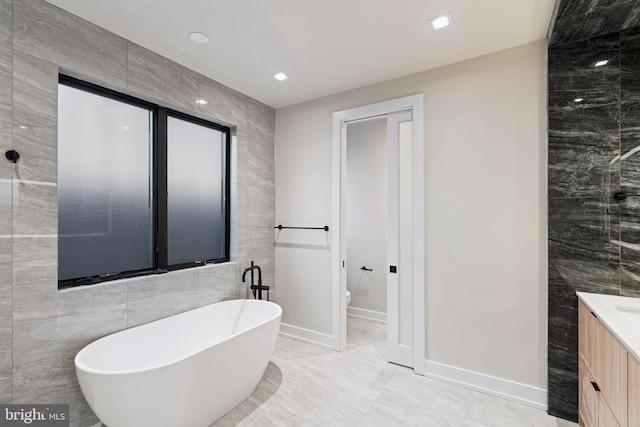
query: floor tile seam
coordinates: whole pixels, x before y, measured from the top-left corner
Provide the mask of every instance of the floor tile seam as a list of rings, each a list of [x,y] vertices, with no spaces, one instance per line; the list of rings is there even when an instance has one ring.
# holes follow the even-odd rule
[[[467,422],[471,422],[473,421],[469,419],[469,408],[471,403],[472,395],[472,391],[474,390],[470,390],[464,389],[467,391],[466,396],[465,412],[463,422],[463,426],[467,426]],[[456,387],[463,389],[465,388],[458,386],[457,386]]]

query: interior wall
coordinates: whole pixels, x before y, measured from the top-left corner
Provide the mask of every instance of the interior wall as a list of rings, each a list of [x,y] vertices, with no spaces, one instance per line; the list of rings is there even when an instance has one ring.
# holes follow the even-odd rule
[[[346,149],[347,153],[346,219],[347,253],[347,289],[352,293],[352,301],[350,307],[381,313],[387,313],[387,292],[386,275],[387,243],[386,239],[387,221],[387,118],[383,117],[348,124]],[[364,266],[374,271],[360,270]]]
[[[545,201],[546,95],[546,47],[544,42],[538,42],[437,69],[276,110],[276,223],[329,224],[331,219],[332,113],[338,111],[419,93],[425,96],[426,242],[426,354],[428,360],[540,388],[546,388],[546,209]],[[326,335],[331,335],[331,263],[329,240],[326,235],[322,234],[298,234],[295,241],[285,246],[276,244],[278,299],[284,310],[283,322]]]
[[[0,163],[0,356],[0,400],[4,403],[70,403],[72,426],[92,426],[97,420],[84,400],[76,380],[73,358],[82,347],[101,336],[213,302],[247,296],[246,287],[240,281],[240,273],[253,260],[262,267],[265,284],[274,285],[275,267],[273,240],[274,208],[274,109],[40,0],[0,0],[0,152],[14,148],[22,156],[15,166],[3,157]],[[59,71],[67,74],[181,111],[231,126],[234,130],[232,157],[232,223],[231,262],[146,277],[109,282],[101,285],[59,292],[57,286],[57,91]],[[208,100],[208,105],[195,104],[199,97]]]
[[[640,238],[638,230],[638,186],[640,182],[640,158],[637,153],[640,122],[640,88],[637,77],[640,70],[640,27],[549,48],[549,365],[549,413],[577,421],[578,408],[578,370],[577,291],[640,297],[640,255],[635,246]],[[623,190],[629,197],[618,202],[613,194]],[[593,67],[596,62],[605,59],[610,62],[602,67]]]

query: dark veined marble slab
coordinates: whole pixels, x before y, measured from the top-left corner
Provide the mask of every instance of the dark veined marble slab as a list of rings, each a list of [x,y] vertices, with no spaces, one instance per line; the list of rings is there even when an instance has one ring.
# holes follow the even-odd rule
[[[636,0],[559,0],[555,20],[550,38],[550,46],[556,46],[577,41],[584,40],[634,27],[640,25],[640,1]]]
[[[619,108],[616,103],[586,108],[580,107],[552,110],[550,108],[548,121],[549,129],[548,154],[549,169],[548,174],[548,190],[550,198],[567,197],[606,196],[618,190],[620,184],[619,163],[616,159],[619,154],[620,139],[618,118]]]

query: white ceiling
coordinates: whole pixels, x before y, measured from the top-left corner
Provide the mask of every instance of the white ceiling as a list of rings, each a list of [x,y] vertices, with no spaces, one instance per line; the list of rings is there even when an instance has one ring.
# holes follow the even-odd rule
[[[46,0],[51,3],[267,104],[277,108],[415,73],[546,38],[555,0],[108,0]],[[452,12],[454,25],[439,32],[430,32],[426,20],[447,12]],[[194,44],[187,35],[195,30],[209,36],[208,45]],[[269,76],[280,71],[287,73],[291,78],[282,83]]]

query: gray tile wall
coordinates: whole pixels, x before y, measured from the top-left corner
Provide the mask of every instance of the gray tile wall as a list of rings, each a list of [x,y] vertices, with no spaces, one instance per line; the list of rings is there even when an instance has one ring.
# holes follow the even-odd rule
[[[87,427],[97,421],[81,394],[75,376],[73,357],[83,346],[104,335],[213,302],[248,296],[247,290],[240,280],[241,271],[253,260],[262,266],[264,283],[274,286],[275,270],[273,236],[274,214],[274,172],[273,149],[275,114],[274,109],[40,0],[0,0],[0,148],[3,152],[13,147],[22,154],[17,166],[2,158],[0,162],[0,375],[0,402],[31,403],[69,403],[71,407],[71,425]],[[235,135],[232,156],[236,166],[232,181],[232,262],[143,278],[124,280],[87,288],[58,292],[57,284],[57,80],[60,72],[231,126]],[[208,105],[196,105],[197,98],[207,99]]]
[[[637,27],[585,40],[554,46],[549,49],[549,137],[548,156],[549,162],[548,185],[549,207],[548,231],[549,241],[548,359],[549,367],[549,414],[577,421],[577,366],[577,291],[640,297],[640,160],[638,130],[640,126],[640,85],[637,77],[640,70],[640,31]],[[622,190],[629,196],[620,202],[613,195]],[[607,58],[610,62],[604,67],[593,67],[596,62]]]
[[[13,165],[4,159],[4,153],[12,147],[12,71],[13,67],[12,52],[12,0],[0,0],[0,154],[2,158],[0,162],[0,402],[11,402],[13,393],[12,370],[13,334],[12,261],[12,173]]]

